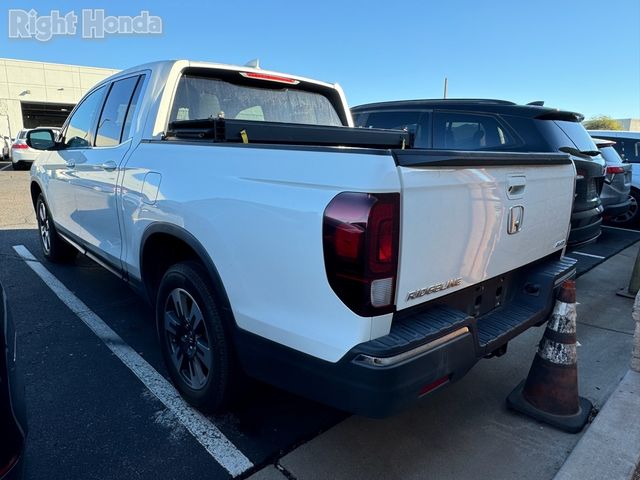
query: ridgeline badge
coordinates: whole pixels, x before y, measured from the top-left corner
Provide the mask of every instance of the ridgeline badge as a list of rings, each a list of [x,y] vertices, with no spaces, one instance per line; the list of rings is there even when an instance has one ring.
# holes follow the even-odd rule
[[[107,16],[104,9],[82,9],[80,17],[73,10],[63,14],[58,10],[51,10],[48,15],[40,15],[34,8],[28,11],[20,9],[8,9],[8,35],[10,39],[33,39],[43,42],[49,41],[55,36],[75,36],[79,33],[83,39],[103,39],[108,36],[115,35],[155,35],[162,34],[162,17],[150,15],[149,11],[144,10],[135,16]]]
[[[462,283],[462,278],[454,278],[442,283],[437,284],[424,288],[412,291],[407,294],[407,301],[416,299],[417,298],[444,290],[461,285]]]

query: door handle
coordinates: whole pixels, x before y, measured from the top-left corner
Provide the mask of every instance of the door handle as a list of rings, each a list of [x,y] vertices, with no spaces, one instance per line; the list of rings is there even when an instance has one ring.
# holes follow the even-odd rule
[[[100,168],[106,171],[113,171],[117,168],[117,164],[113,161],[106,161],[100,165]]]
[[[523,196],[526,186],[526,176],[509,176],[507,182],[507,197],[510,199],[515,199],[520,198]]]

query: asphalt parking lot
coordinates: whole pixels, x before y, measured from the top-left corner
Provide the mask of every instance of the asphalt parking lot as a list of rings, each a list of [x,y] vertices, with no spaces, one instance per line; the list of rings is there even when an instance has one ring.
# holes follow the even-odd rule
[[[345,414],[265,385],[255,385],[226,414],[207,417],[201,427],[207,431],[194,433],[191,425],[155,393],[116,353],[124,346],[145,361],[153,371],[168,379],[155,338],[151,310],[122,282],[85,257],[68,266],[47,264],[41,256],[28,190],[28,172],[13,172],[0,162],[0,281],[5,286],[18,332],[18,360],[25,380],[29,415],[29,435],[26,456],[26,478],[105,479],[212,478],[249,477],[271,479],[475,478],[479,477],[537,479],[552,478],[580,436],[560,432],[507,411],[503,399],[526,374],[542,331],[534,328],[512,341],[506,356],[480,362],[463,380],[439,391],[410,410],[387,420],[372,420]],[[630,316],[631,300],[615,296],[615,291],[626,284],[637,252],[638,234],[607,229],[600,243],[573,252],[584,265],[578,284],[581,394],[601,407],[626,371],[634,326]],[[105,343],[83,320],[88,312],[117,334],[117,345]],[[21,245],[34,255],[35,262],[53,275],[46,283],[13,248]],[[236,472],[224,466],[224,457],[239,451],[248,462]],[[201,437],[229,440],[205,449]],[[81,301],[75,311],[64,304],[64,298]],[[60,294],[59,282],[67,293]]]

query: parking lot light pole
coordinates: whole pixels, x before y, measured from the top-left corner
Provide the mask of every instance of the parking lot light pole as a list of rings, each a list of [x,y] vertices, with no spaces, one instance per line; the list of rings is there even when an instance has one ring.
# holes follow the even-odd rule
[[[634,337],[633,348],[630,366],[631,369],[636,372],[640,372],[640,293],[640,292],[636,295],[632,313],[632,316],[636,323]]]

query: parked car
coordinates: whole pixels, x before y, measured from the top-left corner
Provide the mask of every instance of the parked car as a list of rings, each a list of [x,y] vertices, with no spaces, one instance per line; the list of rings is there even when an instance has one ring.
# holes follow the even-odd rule
[[[385,102],[352,107],[356,127],[407,128],[415,134],[416,146],[429,149],[486,150],[521,152],[533,151],[540,152],[564,151],[569,153],[576,167],[577,175],[569,245],[574,246],[595,241],[601,233],[602,214],[603,210],[599,196],[604,182],[604,160],[581,123],[583,116],[577,113],[546,108],[538,104],[520,105],[507,101],[475,99],[443,99],[437,100],[417,100]]]
[[[80,250],[140,290],[154,306],[159,342],[170,376],[185,399],[203,410],[220,409],[231,396],[240,368],[253,377],[345,410],[372,416],[385,416],[462,377],[482,357],[504,354],[508,341],[528,328],[544,322],[554,305],[554,291],[575,272],[575,260],[563,257],[571,213],[575,168],[566,153],[465,152],[412,149],[410,135],[403,131],[354,128],[342,90],[336,85],[256,68],[172,60],[144,65],[118,73],[96,85],[72,111],[59,137],[45,128],[27,133],[27,144],[45,149],[31,169],[31,190],[44,257],[53,261],[67,261]]]
[[[628,163],[623,162],[620,156],[614,148],[615,141],[593,138],[596,144],[606,162],[606,172],[604,184],[600,197],[603,205],[605,221],[617,226],[627,227],[636,223],[639,215],[637,200],[630,194],[632,181],[632,165]]]
[[[616,142],[613,146],[623,160],[634,165],[640,164],[640,132],[608,130],[587,130],[594,137],[602,139],[611,140]],[[635,180],[640,182],[640,177]]]
[[[629,214],[637,211],[637,206],[640,202],[640,132],[599,130],[588,130],[592,136],[602,139],[614,141],[613,147],[618,153],[624,162],[630,164],[632,168],[632,181],[630,193],[631,206]],[[640,218],[640,212],[625,220],[622,216],[618,226],[633,226],[638,225]]]
[[[15,170],[28,170],[33,162],[39,155],[40,151],[30,147],[26,142],[26,136],[30,129],[23,129],[18,132],[14,141],[11,146],[11,152],[10,156],[12,164],[12,168]],[[48,128],[57,133],[59,133],[59,129],[52,127],[39,127],[42,128]]]
[[[0,287],[0,480],[16,480],[22,477],[23,456],[26,434],[26,420],[23,388],[18,376],[16,364],[16,339],[14,326],[8,309],[6,296],[1,284]]]

